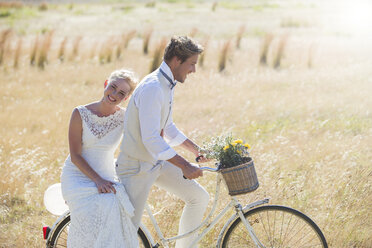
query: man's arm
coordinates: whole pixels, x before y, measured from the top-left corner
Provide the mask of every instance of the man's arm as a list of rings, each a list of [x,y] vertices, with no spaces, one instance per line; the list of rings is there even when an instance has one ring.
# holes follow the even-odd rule
[[[189,139],[187,139],[179,146],[189,151],[195,155],[195,158],[198,158],[198,162],[200,162],[201,163],[210,161],[210,160],[206,158],[203,154],[202,149],[195,143],[191,140]]]
[[[175,156],[176,152],[168,145],[160,135],[161,129],[160,124],[161,112],[161,108],[163,97],[161,89],[153,85],[148,85],[142,89],[138,97],[137,105],[139,113],[139,118],[142,141],[147,150],[154,156],[156,160],[167,160]]]
[[[189,162],[179,155],[176,155],[170,159],[166,160],[169,162],[180,168],[182,170],[184,177],[186,177],[188,179],[194,179],[198,177],[203,176],[203,172],[199,167],[198,165],[195,165]]]
[[[189,151],[194,154],[195,158],[198,158],[198,162],[202,162],[201,163],[209,161],[208,159],[207,159],[202,155],[200,147],[195,143],[184,135],[176,126],[173,122],[172,115],[171,115],[169,119],[168,125],[166,126],[164,131],[165,137],[168,141],[169,146],[179,146]]]

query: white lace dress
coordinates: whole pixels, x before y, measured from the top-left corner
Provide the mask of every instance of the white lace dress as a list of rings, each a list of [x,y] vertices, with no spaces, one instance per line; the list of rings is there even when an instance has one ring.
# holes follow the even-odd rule
[[[62,194],[68,205],[71,213],[71,223],[68,236],[67,247],[72,248],[107,248],[138,247],[137,231],[133,225],[131,219],[133,215],[134,209],[122,184],[118,183],[115,184],[116,194],[111,193],[99,194],[95,183],[79,170],[71,161],[70,155],[68,157],[63,168],[61,178]],[[114,165],[114,153],[120,142],[123,132],[124,109],[122,109],[107,117],[99,117],[93,113],[84,106],[79,106],[78,108],[82,121],[82,156],[95,171],[104,179],[117,182]]]

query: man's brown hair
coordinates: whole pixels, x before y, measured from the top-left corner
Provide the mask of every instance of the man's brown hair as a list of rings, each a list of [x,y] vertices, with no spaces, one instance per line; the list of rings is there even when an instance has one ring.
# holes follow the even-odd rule
[[[203,52],[204,48],[199,44],[197,42],[186,36],[173,36],[165,49],[164,57],[164,61],[169,61],[175,56],[180,59],[182,63],[184,62],[190,57],[196,54],[199,54]]]

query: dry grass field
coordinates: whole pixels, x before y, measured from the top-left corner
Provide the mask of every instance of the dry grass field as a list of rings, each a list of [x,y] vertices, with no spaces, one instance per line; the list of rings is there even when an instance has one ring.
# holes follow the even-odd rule
[[[190,75],[184,84],[177,85],[175,101],[174,119],[179,128],[200,144],[214,136],[229,132],[251,144],[251,154],[254,159],[261,187],[256,191],[238,198],[245,203],[265,197],[271,198],[271,203],[293,207],[309,215],[323,231],[331,247],[372,247],[372,31],[370,13],[372,5],[365,1],[296,1],[292,0],[212,1],[171,0],[165,1],[118,1],[112,0],[76,3],[0,2],[0,247],[43,247],[42,226],[53,224],[57,217],[46,211],[43,205],[43,193],[49,185],[59,182],[61,168],[68,153],[67,129],[71,111],[76,106],[100,99],[104,81],[113,70],[124,67],[133,69],[140,79],[150,71],[164,38],[168,40],[174,34],[188,34],[204,44],[206,48],[195,74]],[[172,196],[154,187],[149,202],[158,213],[157,218],[166,234],[175,234],[183,203]],[[218,227],[201,242],[201,247],[213,247],[220,229]],[[214,187],[214,175],[207,174],[199,180],[212,194]],[[221,202],[228,201],[228,194],[224,189]],[[188,158],[193,159],[190,154],[179,151]]]

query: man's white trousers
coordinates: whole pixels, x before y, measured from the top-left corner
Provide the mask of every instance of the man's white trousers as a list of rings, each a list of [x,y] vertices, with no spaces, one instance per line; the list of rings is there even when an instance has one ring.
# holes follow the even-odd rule
[[[134,225],[138,227],[144,210],[144,206],[151,188],[153,184],[177,196],[186,203],[180,221],[178,234],[182,234],[192,230],[198,226],[202,220],[209,201],[209,195],[203,187],[194,180],[183,179],[182,170],[167,161],[158,161],[156,165],[136,160],[129,157],[121,161],[123,164],[117,165],[116,170],[118,176],[125,187],[131,201],[135,209],[135,214],[132,220]],[[176,241],[176,248],[183,248],[188,247],[197,235],[197,233],[180,240]]]

